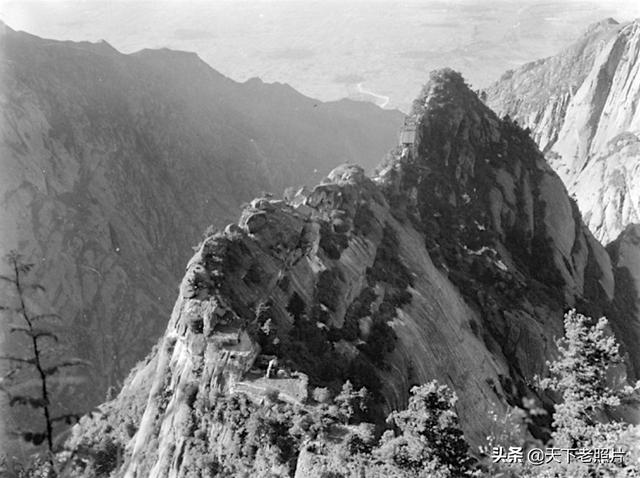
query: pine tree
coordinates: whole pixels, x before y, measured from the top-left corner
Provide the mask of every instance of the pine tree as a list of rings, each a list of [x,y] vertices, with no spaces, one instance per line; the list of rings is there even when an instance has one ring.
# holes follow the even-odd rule
[[[84,360],[76,359],[53,360],[51,356],[51,346],[59,343],[59,336],[45,324],[52,319],[59,320],[59,315],[50,313],[33,313],[29,305],[29,298],[32,293],[45,290],[42,285],[27,282],[26,277],[33,269],[33,264],[26,263],[17,251],[12,251],[5,258],[10,270],[9,275],[0,275],[0,279],[15,290],[15,301],[0,305],[0,309],[9,320],[8,326],[10,333],[20,334],[27,339],[26,355],[2,355],[0,359],[9,363],[9,370],[0,383],[0,390],[8,395],[10,407],[25,406],[41,413],[41,428],[34,430],[21,430],[20,435],[24,440],[37,446],[45,443],[50,457],[54,451],[54,428],[58,423],[65,422],[69,424],[78,419],[77,414],[66,413],[55,415],[52,404],[52,387],[53,377],[64,369],[86,364]],[[25,385],[34,378],[37,385],[35,390]],[[49,462],[53,465],[52,457]]]
[[[400,434],[393,436],[388,431],[383,437],[380,452],[383,457],[392,460],[394,464],[408,471],[433,470],[434,474],[439,470],[457,476],[467,476],[471,471],[471,460],[468,454],[468,445],[459,426],[458,417],[454,407],[457,400],[456,394],[446,386],[433,381],[421,386],[416,386],[411,389],[411,395],[407,409],[389,414],[387,421],[399,429]]]
[[[360,390],[356,391],[350,381],[348,379],[343,385],[341,391],[334,399],[334,401],[338,407],[341,416],[344,417],[345,423],[349,423],[355,417],[360,417],[367,412],[367,403],[369,399],[369,394],[366,388],[362,387]]]
[[[564,320],[565,334],[563,339],[556,342],[561,356],[555,361],[548,364],[551,377],[541,381],[543,387],[559,393],[563,401],[556,406],[553,424],[555,428],[553,438],[556,446],[587,447],[602,445],[608,436],[615,435],[621,426],[606,420],[606,412],[620,405],[634,390],[629,387],[611,387],[610,379],[611,368],[623,363],[615,338],[607,332],[608,324],[607,319],[603,317],[596,321],[572,310],[565,314]]]

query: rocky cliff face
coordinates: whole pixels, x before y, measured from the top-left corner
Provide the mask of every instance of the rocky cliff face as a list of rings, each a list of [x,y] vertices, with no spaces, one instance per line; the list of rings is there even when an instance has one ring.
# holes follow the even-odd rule
[[[298,377],[298,384],[336,389],[346,380],[369,389],[374,399],[373,414],[405,406],[410,385],[438,378],[459,393],[458,411],[467,437],[473,444],[481,444],[493,425],[490,415],[537,393],[531,387],[533,375],[545,373],[545,361],[555,355],[554,339],[562,333],[563,309],[573,305],[590,314],[614,306],[614,276],[608,254],[589,232],[561,182],[527,134],[509,120],[501,120],[470,91],[457,73],[446,70],[434,73],[414,106],[417,142],[393,153],[371,179],[357,166],[340,166],[310,192],[301,191],[283,201],[260,197],[245,208],[239,222],[204,240],[189,263],[167,331],[156,351],[133,372],[118,399],[103,406],[104,418],[83,421],[76,431],[76,445],[94,440],[91,430],[110,422],[107,433],[125,457],[118,471],[126,476],[197,476],[205,469],[231,473],[229,466],[241,466],[241,454],[232,438],[238,423],[223,421],[221,408],[229,396],[247,396],[257,407],[269,407],[271,395],[307,410],[317,405],[293,393],[283,380]],[[300,450],[287,445],[287,464],[270,462],[268,469],[279,476],[321,476],[322,449]],[[278,359],[278,376],[269,382],[260,363]],[[242,465],[256,472],[253,460]],[[247,411],[234,400],[239,414]],[[548,405],[551,397],[539,396]]]
[[[618,323],[619,335],[629,337],[628,344],[640,344],[640,225],[628,225],[620,236],[607,247],[614,269],[616,287],[614,304],[619,314],[627,319]],[[628,347],[629,354],[637,375],[640,365],[640,349],[637,345]]]
[[[1,119],[0,124],[0,255],[15,247],[37,265],[35,274],[47,289],[51,303],[42,307],[65,317],[65,336],[73,354],[89,359],[95,366],[80,386],[72,385],[65,393],[77,400],[72,409],[101,402],[110,386],[118,387],[131,366],[146,354],[164,330],[182,267],[207,224],[223,225],[237,213],[240,204],[264,190],[279,194],[285,186],[315,183],[332,168],[344,162],[358,162],[373,167],[395,141],[400,114],[365,104],[347,101],[324,103],[302,96],[286,85],[269,85],[255,79],[239,85],[213,70],[194,54],[162,50],[123,55],[104,42],[96,44],[50,41],[0,26]],[[4,335],[2,348],[10,347],[11,338]]]
[[[557,56],[528,64],[517,70],[508,72],[486,92],[488,105],[501,115],[507,114],[528,128],[553,167],[566,184],[571,195],[575,196],[586,223],[597,238],[605,243],[612,241],[622,232],[627,224],[640,222],[640,185],[635,179],[640,171],[639,151],[640,111],[637,106],[637,99],[640,95],[639,63],[640,51],[640,23],[636,21],[622,25],[610,19],[592,26],[579,41]]]

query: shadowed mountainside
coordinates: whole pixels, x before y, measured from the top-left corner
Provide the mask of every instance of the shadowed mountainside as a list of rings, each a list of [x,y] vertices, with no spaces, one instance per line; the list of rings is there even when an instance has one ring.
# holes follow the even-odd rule
[[[618,314],[627,319],[618,323],[619,335],[628,337],[627,343],[636,345],[627,348],[637,375],[640,370],[640,347],[636,346],[640,343],[640,225],[634,224],[627,226],[617,239],[606,247],[611,257],[616,284],[614,305]]]
[[[93,367],[80,385],[71,383],[63,393],[74,407],[84,408],[103,400],[108,387],[119,388],[127,371],[148,352],[164,330],[182,268],[207,224],[222,225],[236,214],[241,203],[266,190],[279,195],[285,186],[313,184],[337,164],[354,161],[372,168],[395,142],[401,113],[382,110],[370,104],[345,101],[323,103],[301,95],[285,84],[266,84],[257,79],[239,84],[217,73],[194,54],[167,50],[146,50],[129,55],[121,54],[105,42],[93,44],[45,40],[1,25],[0,30],[0,100],[2,107],[0,126],[0,254],[17,247],[36,267],[35,274],[47,289],[50,304],[42,304],[43,309],[57,311],[65,320],[65,338],[72,353],[92,361]],[[2,348],[10,348],[13,338],[3,333]]]

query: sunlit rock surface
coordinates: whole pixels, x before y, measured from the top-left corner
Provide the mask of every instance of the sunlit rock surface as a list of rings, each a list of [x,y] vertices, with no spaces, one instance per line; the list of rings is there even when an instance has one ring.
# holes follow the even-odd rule
[[[640,138],[640,111],[637,100],[640,96],[640,24],[637,20],[623,25],[609,19],[592,26],[576,43],[558,55],[531,63],[508,73],[486,91],[486,103],[501,115],[508,114],[523,126],[531,129],[532,135],[551,164],[567,186],[570,194],[576,198],[585,222],[596,238],[606,244],[614,240],[628,224],[640,222]]]

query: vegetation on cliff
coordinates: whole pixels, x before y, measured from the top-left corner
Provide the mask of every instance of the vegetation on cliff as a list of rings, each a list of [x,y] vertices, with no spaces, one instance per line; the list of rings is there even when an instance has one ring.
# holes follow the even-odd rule
[[[293,326],[287,335],[281,339],[277,346],[268,345],[267,352],[281,357],[295,369],[308,374],[313,385],[331,388],[335,393],[343,382],[350,381],[358,388],[364,387],[379,400],[381,384],[376,370],[385,366],[385,358],[394,350],[395,334],[388,324],[395,316],[397,308],[411,301],[411,295],[407,290],[413,283],[413,278],[399,258],[397,241],[393,229],[387,226],[383,230],[382,239],[377,249],[373,264],[366,272],[366,285],[345,312],[344,324],[340,327],[329,325],[331,315],[338,307],[341,287],[339,283],[344,281],[339,269],[328,269],[320,272],[315,287],[313,303],[309,306],[294,292],[286,308],[293,318]],[[358,354],[348,359],[335,353],[335,344],[341,341],[354,343]],[[372,220],[365,221],[361,218],[359,231],[363,234]],[[363,318],[370,322],[365,335],[362,331]],[[381,287],[383,291],[380,298],[374,291],[376,286]],[[326,233],[321,227],[320,247],[324,247],[322,239]]]
[[[162,347],[132,378],[116,401],[104,408],[103,423],[87,418],[75,430],[75,444],[95,444],[100,453],[77,460],[79,445],[68,450],[79,473],[172,476],[295,476],[299,477],[422,476],[450,477],[502,473],[538,473],[534,468],[504,466],[479,452],[478,445],[530,448],[560,443],[568,428],[611,422],[610,410],[595,410],[599,404],[572,399],[589,397],[589,385],[605,393],[611,385],[599,371],[615,368],[619,353],[603,326],[569,313],[565,326],[567,344],[580,339],[593,348],[552,344],[562,332],[562,314],[568,303],[587,309],[611,299],[613,287],[600,249],[586,232],[563,187],[525,132],[508,118],[500,119],[480,102],[457,73],[447,70],[434,74],[415,110],[418,117],[417,143],[398,152],[373,180],[366,177],[361,168],[349,165],[338,168],[309,193],[302,191],[284,201],[258,198],[244,208],[240,221],[204,239],[189,263]],[[135,391],[147,401],[136,420],[137,429],[127,429],[117,406]],[[513,410],[504,427],[485,441],[488,424],[506,410]],[[613,441],[631,430],[623,425],[611,428]],[[104,447],[93,438],[99,429],[112,441]],[[583,370],[570,364],[588,365],[596,356],[600,362]],[[558,364],[544,365],[559,350]],[[554,379],[559,372],[576,380]],[[573,444],[580,445],[582,437],[572,434]],[[597,371],[580,382],[585,370]],[[552,374],[538,385],[535,375],[545,376]],[[435,375],[449,386],[432,382]]]
[[[591,476],[631,477],[640,472],[640,426],[627,424],[616,411],[623,405],[639,401],[640,381],[634,386],[615,380],[616,369],[620,369],[622,362],[618,344],[611,332],[608,322],[605,317],[595,320],[570,309],[564,317],[565,336],[556,343],[560,352],[558,359],[548,364],[550,375],[539,381],[541,389],[550,389],[562,395],[560,401],[554,408],[550,442],[545,443],[518,443],[526,451],[534,447],[553,447],[561,454],[563,450],[571,450],[558,459],[552,459],[533,465],[525,460],[518,464],[490,464],[487,469],[492,473],[502,472],[514,477],[546,477],[557,476],[577,478]],[[601,457],[583,460],[580,454],[599,453]],[[525,419],[531,414],[524,410],[521,416]],[[509,443],[501,443],[508,449]]]
[[[371,169],[394,140],[401,113],[354,101],[322,102],[305,96],[287,86],[258,81],[238,83],[215,71],[194,54],[155,48],[124,55],[105,42],[75,42],[41,38],[2,24],[0,32],[3,103],[0,139],[0,196],[2,216],[2,252],[16,246],[37,258],[33,272],[50,292],[52,305],[64,318],[71,355],[92,361],[96,372],[83,374],[90,386],[64,389],[62,399],[76,409],[88,409],[102,402],[109,388],[120,389],[131,367],[145,356],[164,332],[175,298],[175,284],[181,280],[185,264],[204,224],[213,222],[218,229],[236,216],[239,205],[266,191],[277,194],[290,185],[313,185],[334,167],[347,160]]]

